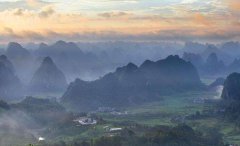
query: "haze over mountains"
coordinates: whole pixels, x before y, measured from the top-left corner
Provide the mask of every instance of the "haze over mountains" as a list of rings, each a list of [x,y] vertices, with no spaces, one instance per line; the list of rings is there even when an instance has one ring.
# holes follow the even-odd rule
[[[5,53],[5,54],[9,59],[12,63],[16,71],[16,73],[20,79],[23,83],[27,83],[28,82],[30,78],[28,77],[32,76],[32,74],[35,69],[35,60],[30,51],[25,48],[24,48],[18,43],[14,42],[10,42],[7,47]]]
[[[179,43],[155,42],[113,42],[79,43],[70,43],[62,41],[59,41],[55,43],[50,45],[42,43],[40,44],[25,45],[29,49],[25,49],[18,44],[14,43],[10,43],[7,48],[4,54],[6,54],[15,65],[20,64],[24,61],[29,63],[30,62],[25,60],[29,59],[33,59],[32,63],[38,63],[39,66],[42,60],[37,58],[43,58],[49,55],[63,71],[63,72],[67,74],[71,74],[75,77],[68,77],[71,81],[80,76],[80,75],[84,78],[89,79],[86,74],[91,74],[96,80],[99,76],[99,74],[103,75],[109,71],[113,71],[116,67],[121,66],[130,62],[140,65],[144,60],[149,59],[155,61],[168,56],[174,54],[182,56],[184,52],[196,54],[201,56],[204,61],[211,53],[215,53],[219,59],[223,61],[227,65],[233,62],[236,57],[237,60],[240,55],[239,51],[237,51],[240,46],[238,42],[229,42],[221,44],[216,45],[210,44],[204,44],[192,42],[188,42],[184,45]],[[37,69],[34,67],[33,72]],[[98,72],[94,74],[91,72]],[[10,50],[15,50],[14,52]],[[20,63],[19,58],[21,58]]]
[[[49,45],[44,44],[40,44],[39,48],[33,53],[38,57],[43,57],[50,56],[63,71],[65,73],[73,80],[76,76],[79,76],[82,72],[83,76],[86,72],[97,72],[98,64],[98,62],[100,66],[101,60],[98,59],[97,56],[91,53],[86,53],[81,50],[77,45],[77,44],[70,42],[68,43],[63,41],[59,41],[54,44],[47,46]],[[70,77],[73,76],[73,78]]]
[[[67,86],[67,82],[65,76],[59,68],[55,65],[53,61],[50,57],[46,57],[41,64],[41,65],[34,74],[29,86],[30,93],[31,92],[36,92],[40,93],[49,92],[56,92],[60,91],[65,90]]]
[[[133,120],[149,117],[158,118],[166,118],[163,122],[174,124],[182,124],[186,121],[204,120],[208,118],[225,119],[238,124],[239,114],[239,73],[234,73],[228,76],[229,73],[240,71],[240,53],[228,53],[227,49],[231,50],[240,49],[238,42],[230,42],[220,45],[204,44],[189,42],[184,45],[173,43],[119,42],[78,43],[59,41],[51,45],[42,43],[28,50],[17,43],[10,43],[6,49],[0,57],[0,100],[0,113],[8,114],[9,122],[13,121],[18,131],[13,131],[11,124],[1,135],[14,136],[21,140],[21,130],[26,134],[23,138],[33,141],[42,134],[51,140],[60,136],[76,136],[76,133],[86,132],[90,126],[76,125],[76,119],[82,116],[85,117],[92,116],[86,121],[90,123],[93,119],[97,121],[97,126],[102,126],[108,123],[118,126],[126,125],[138,135],[139,129],[144,130],[140,135],[146,132],[146,127],[141,127],[139,123],[124,122],[112,122],[112,118],[127,118],[133,116]],[[187,139],[188,143],[195,140],[198,144],[204,139],[203,143],[205,143],[222,146],[223,144],[220,133],[209,131],[205,132],[217,136],[210,139],[206,136],[201,137],[189,127],[183,125],[178,128],[187,130],[184,137],[194,134],[195,136]],[[131,144],[133,132],[126,129],[122,129],[125,134],[121,133],[117,133],[119,137],[128,134],[126,138]],[[179,131],[166,127],[162,127],[160,131],[161,135]],[[103,129],[99,133],[98,129],[93,128],[89,133],[109,134],[107,130]],[[135,109],[134,108],[140,106],[145,106],[149,105],[160,109]],[[23,122],[19,124],[15,123],[16,119],[15,116],[20,118]],[[121,110],[129,109],[133,108],[133,113],[123,112]],[[4,116],[4,120],[0,126],[9,125]],[[101,119],[105,113],[110,120]],[[160,136],[159,145],[162,145],[162,137]],[[170,136],[170,141],[178,139]],[[183,143],[186,141],[181,139],[177,143]],[[205,104],[209,110],[205,110]],[[101,109],[105,109],[102,114]],[[141,142],[137,139],[136,143]],[[222,96],[218,95],[222,92]],[[182,137],[182,133],[178,136]],[[11,143],[10,139],[7,143]],[[198,137],[201,139],[194,139]],[[101,142],[105,140],[100,139]]]
[[[21,83],[19,79],[15,74],[14,69],[11,63],[7,58],[7,57],[3,55],[1,56],[0,57],[0,93],[2,98],[5,99],[9,99],[20,98],[22,94],[22,87]]]
[[[240,146],[240,0],[0,0],[0,146]]]
[[[1,56],[0,61],[8,67],[10,71],[19,81],[24,88],[24,92],[28,95],[29,93],[25,91],[29,91],[46,81],[44,86],[48,88],[56,87],[56,89],[61,89],[61,95],[66,90],[67,84],[78,78],[85,81],[88,80],[95,80],[113,71],[120,66],[124,66],[130,62],[133,68],[137,66],[142,67],[141,63],[148,59],[154,61],[164,58],[172,54],[177,54],[187,61],[191,62],[197,70],[198,74],[202,77],[207,76],[205,77],[211,76],[226,77],[229,73],[240,70],[240,60],[239,62],[240,52],[238,50],[240,46],[239,42],[229,42],[217,45],[209,44],[204,44],[193,42],[187,42],[184,46],[178,43],[142,42],[108,42],[78,43],[60,41],[49,45],[44,43],[27,45],[28,49],[24,48],[20,44],[13,42],[9,43],[6,50],[1,50],[5,56]],[[49,57],[46,62],[50,63],[52,65],[44,65],[44,57]],[[51,74],[45,75],[50,69],[54,72]],[[147,61],[144,63],[149,63],[152,61]],[[52,74],[59,74],[55,76]],[[53,79],[52,81],[48,79]]]
[[[154,62],[147,60],[141,65],[139,67],[132,63],[130,63],[127,65],[116,69],[116,71],[108,74],[101,78],[95,81],[89,82],[84,81],[77,79],[72,83],[70,85],[65,93],[62,98],[62,103],[67,105],[67,106],[81,111],[86,110],[92,110],[102,106],[109,106],[113,107],[120,106],[124,106],[133,104],[137,104],[142,102],[158,100],[165,95],[169,95],[186,91],[191,90],[200,90],[204,88],[203,84],[201,82],[197,71],[192,64],[181,59],[177,56],[170,56],[165,59]]]

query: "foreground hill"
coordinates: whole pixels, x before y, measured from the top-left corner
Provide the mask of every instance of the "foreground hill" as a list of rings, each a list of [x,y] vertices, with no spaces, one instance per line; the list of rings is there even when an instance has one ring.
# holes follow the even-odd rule
[[[43,61],[41,65],[35,73],[30,83],[30,90],[34,92],[52,92],[63,91],[66,89],[67,85],[66,79],[62,71],[58,68],[50,57],[46,57]]]
[[[240,74],[238,73],[233,73],[229,75],[226,80],[224,84],[224,88],[222,94],[222,98],[225,100],[233,100],[240,101]]]
[[[192,64],[181,59],[177,56],[170,56],[165,59],[154,62],[147,60],[139,67],[131,63],[123,67],[117,68],[115,72],[107,74],[104,77],[92,82],[88,82],[77,79],[72,83],[70,85],[61,100],[64,104],[69,106],[77,110],[88,110],[95,109],[101,106],[125,106],[153,100],[158,100],[164,95],[168,95],[181,92],[201,89],[203,86],[199,78],[198,73],[195,68]]]
[[[224,88],[222,94],[223,103],[222,105],[225,110],[225,114],[227,118],[234,122],[235,122],[240,126],[239,118],[240,118],[240,82],[240,73],[231,73],[227,78],[224,84]]]

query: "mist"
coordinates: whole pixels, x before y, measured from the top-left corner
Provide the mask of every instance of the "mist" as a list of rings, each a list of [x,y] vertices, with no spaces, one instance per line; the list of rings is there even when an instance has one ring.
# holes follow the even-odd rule
[[[38,130],[40,127],[33,119],[23,112],[21,111],[15,110],[11,110],[9,111],[5,112],[7,113],[0,114],[0,129],[1,127],[0,136],[0,145],[3,146],[13,146],[11,145],[17,146],[21,146],[25,145],[29,143],[36,142],[38,138]]]
[[[218,95],[214,96],[214,99],[220,100],[221,98],[222,93],[224,86],[217,86],[216,89],[216,94]]]
[[[191,125],[188,129],[193,128],[187,135],[196,129],[196,133],[204,133],[200,136],[194,135],[206,139],[196,143],[208,141],[209,146],[216,141],[212,139],[208,140],[201,136],[209,134],[214,137],[208,127],[203,132],[201,125],[195,124],[196,128],[192,126],[195,121],[206,121],[213,117],[217,121],[224,117],[224,108],[218,107],[225,98],[222,98],[225,79],[230,73],[240,71],[240,52],[230,53],[227,49],[240,49],[239,42],[228,42],[221,44],[204,44],[197,42],[178,43],[172,42],[90,42],[66,42],[61,40],[51,44],[43,43],[39,44],[23,45],[12,41],[2,53],[5,54],[0,57],[1,73],[0,79],[5,82],[0,88],[1,99],[5,100],[12,109],[3,111],[0,104],[0,145],[5,146],[35,144],[42,146],[47,143],[59,146],[66,144],[72,146],[90,143],[94,146],[109,138],[119,137],[131,143],[133,138],[139,146],[140,139],[153,132],[154,127],[163,124],[167,126],[163,131],[167,133],[170,128],[176,129],[171,125]],[[221,144],[216,145],[220,146],[224,143],[221,136],[217,135]],[[197,138],[186,138],[192,142]],[[5,88],[8,83],[11,88]],[[210,106],[211,110],[204,110]],[[81,123],[75,119],[82,119]],[[212,111],[222,111],[216,113]],[[127,131],[128,135],[123,133]],[[229,135],[225,133],[225,137]]]
[[[240,0],[0,0],[0,146],[240,146],[240,14]]]

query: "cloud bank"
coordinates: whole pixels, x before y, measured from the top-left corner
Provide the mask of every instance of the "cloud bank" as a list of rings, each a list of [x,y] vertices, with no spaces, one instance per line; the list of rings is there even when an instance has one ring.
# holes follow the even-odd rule
[[[0,41],[3,43],[8,40],[29,41],[43,41],[61,39],[69,39],[78,41],[85,40],[137,40],[168,40],[177,41],[200,40],[211,40],[215,41],[230,40],[239,40],[240,32],[240,0],[211,0],[207,1],[193,0],[184,0],[177,2],[172,0],[161,2],[154,0],[150,2],[146,0],[110,0],[90,1],[84,0],[80,3],[72,0],[66,1],[62,0],[57,2],[52,1],[30,0],[22,0],[20,1],[10,1],[0,2]]]

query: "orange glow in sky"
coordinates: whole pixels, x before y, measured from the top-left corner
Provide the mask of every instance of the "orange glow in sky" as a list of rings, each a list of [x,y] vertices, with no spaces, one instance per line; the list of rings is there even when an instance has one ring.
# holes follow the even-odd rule
[[[0,0],[0,41],[9,40],[9,39],[27,41],[42,41],[52,39],[67,39],[80,40],[86,38],[108,39],[115,38],[122,39],[129,37],[141,40],[182,40],[186,39],[201,40],[233,40],[239,40],[240,32],[240,0],[150,0],[80,0],[17,0]]]

